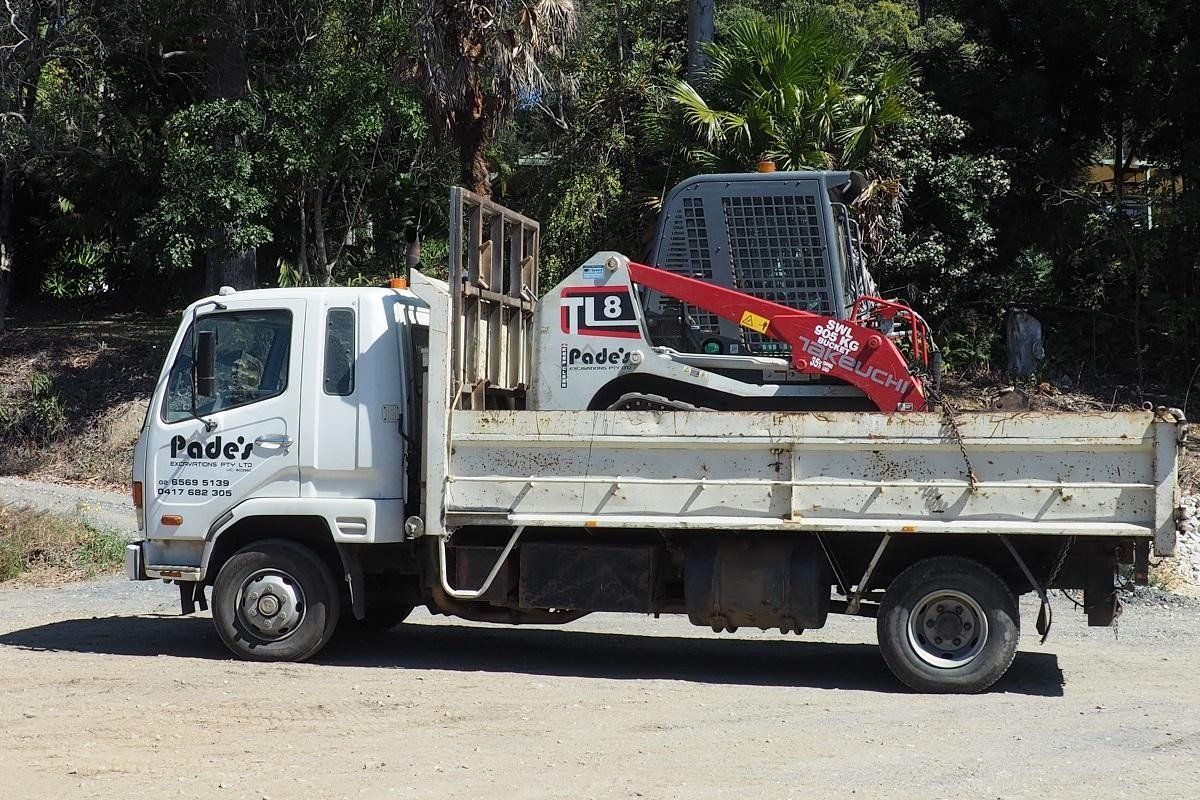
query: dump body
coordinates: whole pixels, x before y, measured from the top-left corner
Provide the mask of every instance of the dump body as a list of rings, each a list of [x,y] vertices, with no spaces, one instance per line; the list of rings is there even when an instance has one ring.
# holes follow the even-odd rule
[[[980,482],[972,491],[958,442],[938,415],[715,412],[483,412],[454,412],[450,424],[452,454],[445,477],[444,513],[450,526],[474,523],[550,526],[694,528],[735,531],[890,532],[916,535],[957,534],[1153,537],[1158,555],[1174,551],[1175,426],[1144,413],[1048,414],[979,413],[961,416],[958,429]]]
[[[435,532],[468,525],[788,531],[821,533],[992,534],[1153,538],[1156,554],[1169,555],[1175,547],[1176,455],[1181,428],[1148,412],[1081,413],[989,412],[959,413],[956,434],[939,413],[829,413],[450,410],[449,374],[437,348],[453,344],[435,328],[431,348],[426,440],[448,446],[430,448],[427,466],[426,531]],[[413,290],[431,305],[431,324],[451,328],[444,285],[417,278]],[[481,342],[463,340],[466,361]],[[979,481],[973,489],[968,478],[968,461]]]

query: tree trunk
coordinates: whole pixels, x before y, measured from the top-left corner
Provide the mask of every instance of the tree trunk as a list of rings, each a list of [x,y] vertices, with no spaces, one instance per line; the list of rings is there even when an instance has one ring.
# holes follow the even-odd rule
[[[472,126],[473,130],[469,130],[460,132],[459,143],[461,166],[460,180],[465,187],[476,193],[485,197],[491,197],[491,189],[489,165],[484,150],[483,135],[475,130],[478,126]]]
[[[694,82],[707,66],[708,60],[703,51],[702,45],[713,42],[714,32],[714,0],[690,0],[689,7],[688,48],[688,59],[687,76],[688,80]]]
[[[491,197],[490,171],[485,151],[489,140],[485,112],[485,101],[483,92],[479,86],[476,78],[472,77],[467,82],[464,90],[471,99],[465,104],[466,110],[461,113],[452,128],[460,154],[460,181],[463,186],[471,191],[486,197]]]
[[[301,285],[309,285],[308,235],[307,214],[306,204],[307,200],[306,192],[301,191],[299,207],[299,243],[297,263],[298,281]]]
[[[0,336],[6,330],[6,315],[9,305],[12,282],[12,276],[15,260],[12,224],[14,193],[14,181],[10,166],[6,163],[0,165]]]
[[[245,52],[245,22],[248,12],[246,0],[226,0],[219,7],[223,13],[214,22],[207,45],[207,73],[209,97],[213,99],[241,99],[247,95],[249,78]],[[211,244],[206,255],[206,286],[209,292],[215,292],[222,286],[228,285],[236,289],[252,289],[257,285],[256,248],[234,249],[228,246],[231,237],[229,231],[214,228],[209,231]],[[240,148],[245,144],[236,138],[230,145]]]
[[[323,188],[314,189],[313,208],[313,219],[314,247],[317,269],[317,278],[319,285],[327,287],[330,283],[334,265],[329,259],[325,231],[325,220],[323,204]]]
[[[211,294],[217,293],[221,287],[228,286],[238,289],[256,289],[257,279],[256,248],[247,248],[235,251],[228,251],[219,246],[211,246],[206,253],[206,291]],[[220,235],[221,231],[214,231],[214,235]]]
[[[27,55],[24,62],[5,64],[3,78],[7,81],[0,89],[0,112],[20,112],[21,117],[18,123],[31,135],[37,110],[38,89],[45,62],[42,40],[42,7],[19,3],[15,12],[9,4],[8,9],[11,14],[10,24],[19,30],[29,32],[33,39],[22,48]],[[13,287],[13,276],[18,262],[13,225],[17,171],[31,155],[27,152],[18,153],[10,148],[0,159],[0,336],[4,333]],[[17,58],[15,51],[8,54],[9,59]],[[24,80],[16,79],[23,73]]]
[[[624,0],[615,0],[614,7],[614,17],[616,32],[617,58],[618,63],[622,63],[626,60],[627,40],[628,37],[624,14]]]

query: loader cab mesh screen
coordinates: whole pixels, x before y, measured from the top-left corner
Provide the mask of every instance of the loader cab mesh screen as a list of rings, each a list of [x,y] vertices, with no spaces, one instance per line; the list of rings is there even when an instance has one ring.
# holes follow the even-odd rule
[[[669,271],[729,287],[794,308],[840,317],[845,314],[841,288],[843,272],[836,246],[829,248],[834,230],[828,191],[846,178],[845,173],[776,173],[766,175],[702,176],[686,181],[668,195],[662,214],[652,264]],[[714,346],[726,353],[789,356],[786,345],[656,293],[649,293],[645,307],[654,344],[689,352],[710,352]]]
[[[703,199],[699,197],[684,197],[677,212],[669,217],[670,230],[665,242],[662,260],[651,263],[673,272],[701,280],[710,281],[714,279],[712,267],[711,250],[705,220]],[[699,331],[711,333],[718,331],[720,321],[715,315],[690,307],[681,310],[679,302],[658,294],[651,306],[657,306],[669,316],[663,331],[664,339],[670,336],[668,332],[672,322],[677,322],[680,314],[685,314]],[[656,343],[682,350],[688,349],[681,342],[667,341],[660,342]]]

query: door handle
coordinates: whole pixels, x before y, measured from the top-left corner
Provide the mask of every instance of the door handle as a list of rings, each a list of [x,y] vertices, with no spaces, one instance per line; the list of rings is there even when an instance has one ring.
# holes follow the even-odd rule
[[[293,438],[285,434],[269,434],[257,437],[254,441],[254,446],[277,446],[283,448],[289,448],[294,442]]]

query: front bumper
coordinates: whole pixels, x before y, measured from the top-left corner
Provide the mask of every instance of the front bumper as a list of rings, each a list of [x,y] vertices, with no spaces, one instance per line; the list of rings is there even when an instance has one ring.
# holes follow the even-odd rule
[[[127,544],[125,551],[125,562],[127,578],[131,581],[141,581],[150,579],[146,572],[142,544],[141,542]]]

